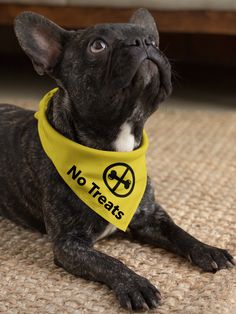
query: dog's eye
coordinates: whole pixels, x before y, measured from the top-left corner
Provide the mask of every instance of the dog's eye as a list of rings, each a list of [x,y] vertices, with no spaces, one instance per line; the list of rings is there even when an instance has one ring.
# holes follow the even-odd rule
[[[104,41],[100,40],[96,40],[91,44],[90,49],[92,53],[99,53],[103,51],[107,48],[107,45]]]

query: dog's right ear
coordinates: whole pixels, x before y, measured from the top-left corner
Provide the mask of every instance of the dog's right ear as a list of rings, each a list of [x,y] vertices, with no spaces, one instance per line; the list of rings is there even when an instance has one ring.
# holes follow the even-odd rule
[[[58,63],[61,57],[63,51],[63,47],[70,37],[71,37],[76,33],[73,31],[67,31],[65,30],[46,18],[38,14],[30,12],[24,12],[16,17],[15,22],[15,32],[19,42],[22,48],[25,52],[31,59],[35,69],[40,75],[46,74],[51,74]]]

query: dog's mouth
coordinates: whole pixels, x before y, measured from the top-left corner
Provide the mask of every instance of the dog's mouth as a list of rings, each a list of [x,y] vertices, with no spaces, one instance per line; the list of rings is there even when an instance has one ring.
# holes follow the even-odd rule
[[[160,75],[159,70],[157,64],[148,58],[147,58],[143,60],[137,69],[135,73],[130,82],[131,84],[129,85],[134,85],[139,83],[139,85],[141,84],[142,86],[138,86],[144,89],[145,88],[149,85],[153,83],[155,81],[156,84],[155,84],[157,88],[159,88],[160,82]]]
[[[123,90],[132,89],[136,86],[137,92],[142,91],[148,86],[152,85],[152,92],[156,94],[156,98],[155,102],[158,103],[162,102],[165,98],[169,96],[172,90],[171,77],[171,67],[169,61],[161,51],[156,47],[151,46],[142,50],[140,47],[129,47],[125,46],[120,48],[119,53],[110,54],[108,61],[106,74],[104,80],[104,88],[109,87],[109,90],[114,90],[118,93]]]
[[[148,59],[152,61],[157,67],[159,72],[159,76],[160,82],[158,97],[158,102],[162,101],[171,94],[172,90],[171,73],[171,66],[168,60],[164,54],[159,50],[158,49],[158,53],[154,53],[149,55]]]
[[[167,97],[171,94],[172,90],[171,77],[171,67],[167,59],[164,55],[160,55],[154,54],[155,55],[150,55],[140,59],[139,63],[138,63],[135,71],[133,72],[123,89],[131,88],[135,87],[140,90],[151,89],[152,93],[156,93],[155,102],[160,103]]]

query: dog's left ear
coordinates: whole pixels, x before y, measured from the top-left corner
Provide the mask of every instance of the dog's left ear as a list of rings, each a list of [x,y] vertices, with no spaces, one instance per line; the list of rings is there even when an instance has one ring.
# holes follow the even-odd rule
[[[40,75],[46,74],[51,74],[61,58],[64,47],[66,43],[74,35],[74,31],[67,31],[65,30],[46,18],[38,14],[31,12],[24,12],[16,17],[15,22],[15,32],[19,42],[21,46],[24,51],[30,58],[33,64],[35,69]]]
[[[157,45],[159,46],[159,35],[155,21],[153,17],[147,9],[141,8],[136,11],[135,11],[130,20],[130,23],[138,25],[146,29],[149,33],[155,37]]]

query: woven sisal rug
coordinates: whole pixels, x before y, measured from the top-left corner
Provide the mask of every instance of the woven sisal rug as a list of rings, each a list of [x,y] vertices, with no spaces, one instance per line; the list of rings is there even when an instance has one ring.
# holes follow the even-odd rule
[[[182,227],[203,241],[229,250],[232,254],[236,255],[236,113],[198,111],[164,110],[154,115],[150,121],[147,128],[150,139],[150,145],[148,153],[148,166],[156,188],[156,195],[159,201]],[[35,313],[39,314],[50,313],[64,314],[69,313],[126,313],[119,306],[112,292],[103,285],[74,277],[54,265],[48,237],[24,229],[0,217],[0,313]],[[159,288],[163,297],[163,304],[152,313],[168,314],[173,313],[190,314],[231,314],[236,305],[236,270],[222,270],[216,274],[204,273],[181,258],[158,248],[131,242],[121,236],[113,236],[97,243],[96,248],[121,260],[132,269],[141,275],[146,277]]]

